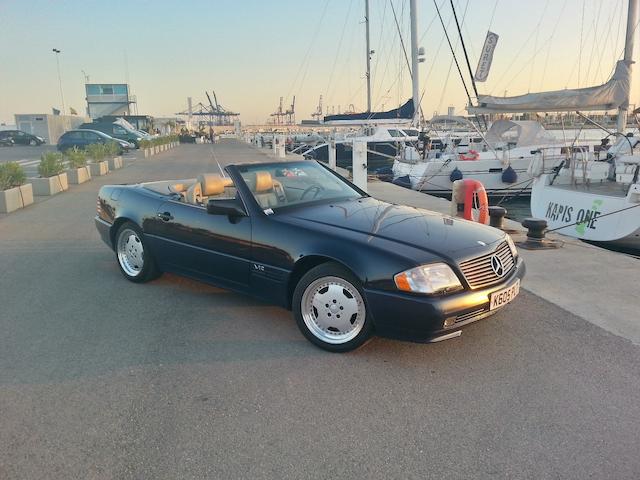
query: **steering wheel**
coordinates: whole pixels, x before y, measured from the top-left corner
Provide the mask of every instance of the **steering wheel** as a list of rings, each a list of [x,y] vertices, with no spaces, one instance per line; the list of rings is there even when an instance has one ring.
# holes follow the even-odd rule
[[[312,184],[312,185],[305,189],[300,198],[300,200],[303,200],[307,194],[312,193],[310,192],[315,191],[315,193],[312,198],[313,199],[317,198],[317,197],[323,189],[325,188],[318,184]]]

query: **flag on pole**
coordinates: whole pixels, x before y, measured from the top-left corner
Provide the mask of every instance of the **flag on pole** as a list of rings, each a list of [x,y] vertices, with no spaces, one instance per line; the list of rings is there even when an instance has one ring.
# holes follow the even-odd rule
[[[479,60],[474,78],[478,82],[486,82],[492,62],[494,51],[496,47],[499,36],[491,31],[488,31]]]

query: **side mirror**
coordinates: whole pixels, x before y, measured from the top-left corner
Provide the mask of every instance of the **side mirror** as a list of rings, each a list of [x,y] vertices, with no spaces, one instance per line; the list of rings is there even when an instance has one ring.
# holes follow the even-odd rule
[[[226,215],[232,218],[235,217],[244,217],[248,215],[235,199],[209,199],[207,203],[207,213],[214,215]]]

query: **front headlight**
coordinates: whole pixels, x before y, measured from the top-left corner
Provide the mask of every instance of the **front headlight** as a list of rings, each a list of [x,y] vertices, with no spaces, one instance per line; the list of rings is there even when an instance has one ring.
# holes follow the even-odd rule
[[[510,249],[511,253],[514,258],[516,258],[518,254],[515,244],[509,234],[506,234],[506,240]]]
[[[413,268],[395,275],[394,281],[398,289],[404,291],[429,294],[440,293],[460,289],[462,286],[457,276],[449,266],[443,263],[434,263],[436,264],[425,265]]]

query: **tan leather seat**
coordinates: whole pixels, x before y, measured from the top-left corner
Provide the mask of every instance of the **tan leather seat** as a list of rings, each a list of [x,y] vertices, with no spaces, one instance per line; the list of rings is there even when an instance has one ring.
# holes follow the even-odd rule
[[[174,183],[176,184],[171,184],[167,187],[171,193],[181,193],[186,191],[188,187],[185,184],[181,183]]]
[[[187,190],[184,198],[186,203],[194,205],[201,205],[203,200],[202,190],[200,182],[196,182],[190,186]]]
[[[278,199],[276,194],[274,191],[274,182],[270,173],[266,171],[256,171],[255,176],[254,195],[262,209],[278,206]]]
[[[224,178],[216,174],[202,174],[197,177],[196,182],[189,187],[185,194],[185,201],[190,204],[197,205],[201,205],[210,197],[217,196],[225,193],[225,188],[232,187],[234,182],[229,178]]]
[[[202,174],[197,177],[197,181],[201,186],[203,196],[207,197],[211,196],[215,196],[223,194],[225,187],[232,186],[233,184],[232,180],[228,178],[224,178],[219,175],[215,174]]]

